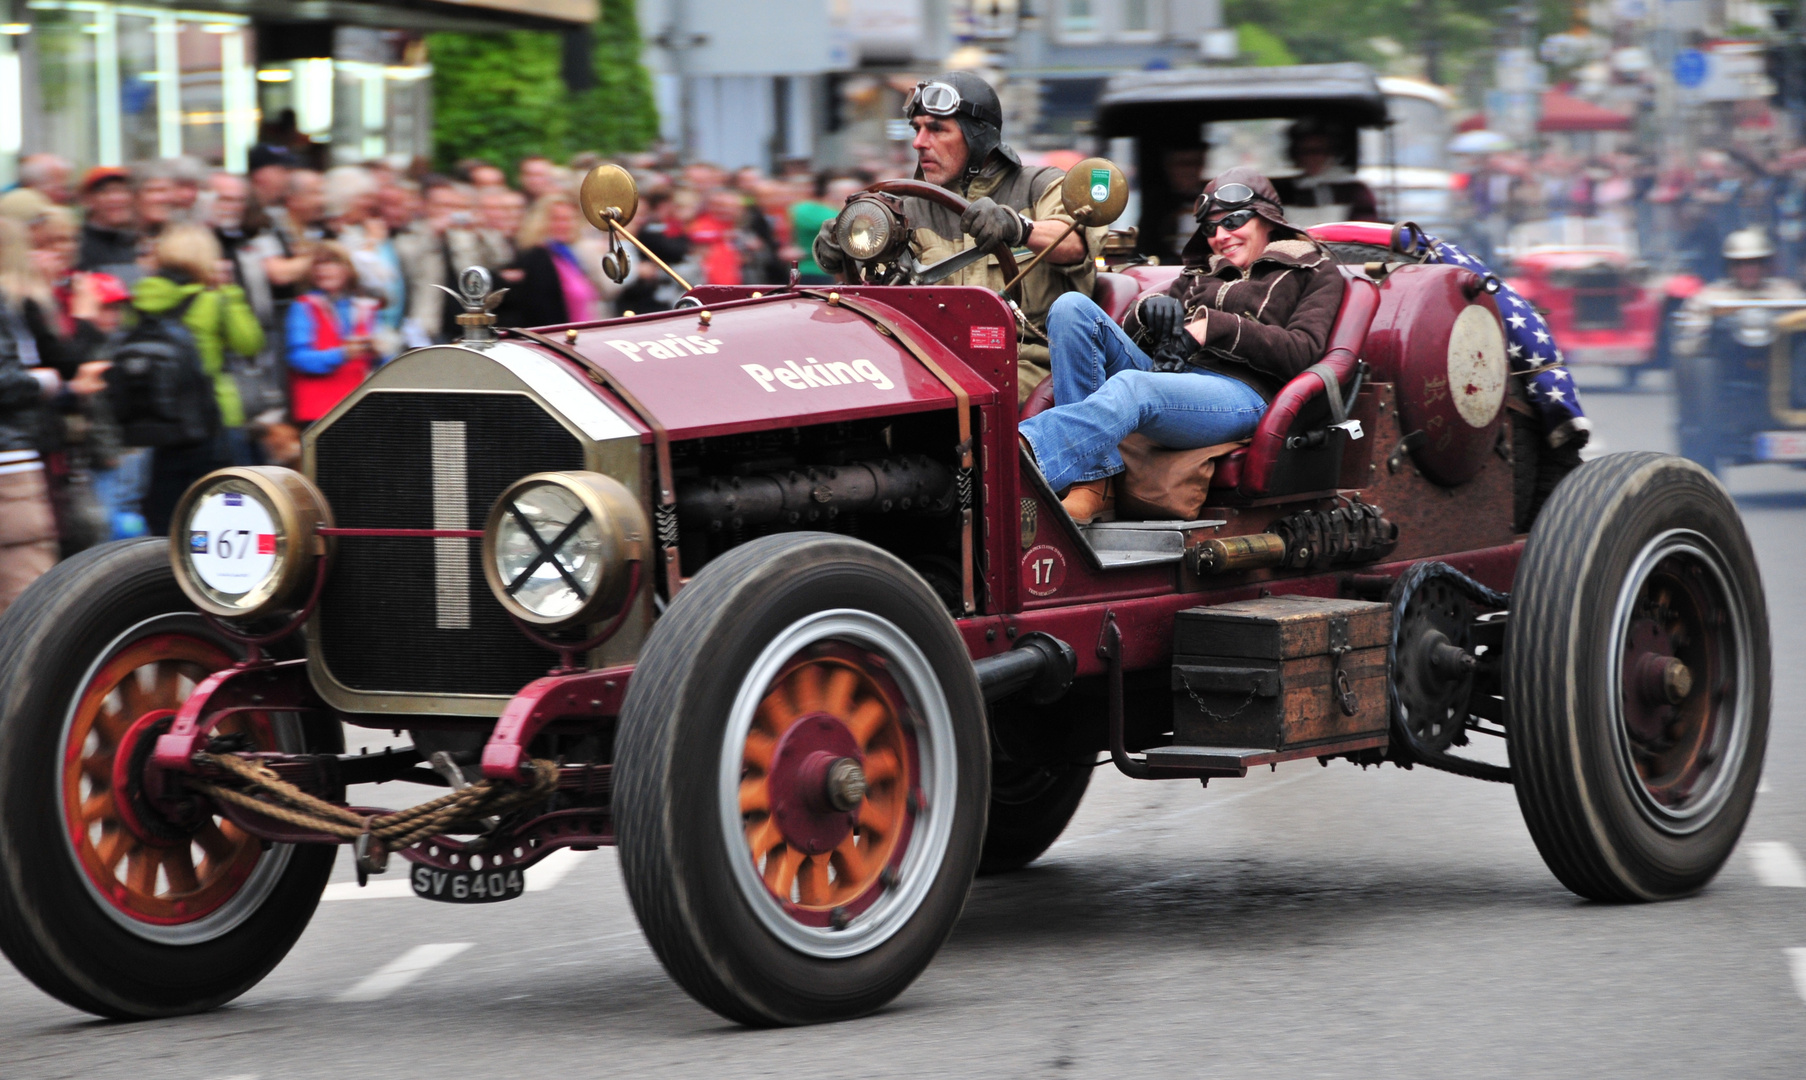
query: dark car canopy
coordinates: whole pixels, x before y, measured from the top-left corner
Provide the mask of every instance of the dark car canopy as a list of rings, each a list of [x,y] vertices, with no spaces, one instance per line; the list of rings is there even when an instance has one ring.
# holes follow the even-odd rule
[[[1170,138],[1175,134],[1195,141],[1200,124],[1217,121],[1316,116],[1358,127],[1384,125],[1387,120],[1386,103],[1374,71],[1360,62],[1270,67],[1206,68],[1125,73],[1112,77],[1097,103],[1097,132],[1106,137]]]

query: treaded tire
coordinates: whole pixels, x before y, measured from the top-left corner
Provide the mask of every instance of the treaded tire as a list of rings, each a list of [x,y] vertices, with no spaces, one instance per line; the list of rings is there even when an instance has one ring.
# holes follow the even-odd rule
[[[994,766],[991,798],[979,874],[990,875],[1018,870],[1032,863],[1059,838],[1080,805],[1094,771],[1091,763],[1030,766],[1036,777],[1000,778]],[[1005,786],[1008,779],[1017,781]]]
[[[66,715],[92,663],[125,632],[151,618],[194,611],[175,583],[165,539],[143,539],[107,544],[76,555],[40,578],[0,619],[0,947],[23,975],[51,995],[78,1009],[115,1019],[143,1019],[195,1013],[222,1005],[255,985],[285,956],[308,923],[330,875],[336,847],[295,846],[266,894],[235,926],[199,943],[174,945],[143,939],[125,928],[101,906],[62,835],[58,769]],[[315,749],[337,748],[336,733],[316,726],[307,740]]]
[[[613,806],[623,878],[636,915],[667,972],[698,1001],[728,1019],[750,1025],[802,1024],[858,1017],[889,1003],[919,975],[951,932],[969,890],[985,829],[989,758],[983,699],[968,654],[941,601],[914,571],[888,553],[860,541],[820,533],[791,533],[754,540],[712,561],[684,588],[649,636],[628,689],[616,741]],[[738,838],[731,847],[724,818],[739,820],[740,809],[724,807],[722,783],[737,700],[767,692],[754,676],[793,627],[846,610],[880,617],[905,634],[938,679],[957,779],[924,796],[929,806],[916,825],[945,813],[941,859],[914,876],[905,871],[894,895],[919,897],[872,948],[827,958],[786,941],[762,904],[777,905],[735,878],[756,862]],[[847,930],[859,933],[861,914]]]
[[[1604,901],[1653,901],[1692,894],[1712,880],[1739,839],[1759,783],[1769,719],[1771,675],[1766,607],[1754,555],[1731,498],[1704,468],[1683,459],[1650,452],[1609,455],[1581,466],[1554,492],[1531,533],[1516,574],[1505,653],[1508,747],[1518,801],[1537,848],[1556,877],[1578,896]],[[1665,598],[1658,621],[1687,610],[1687,581],[1717,601],[1721,615],[1701,617],[1696,625],[1719,627],[1685,636],[1706,660],[1690,660],[1698,683],[1674,709],[1698,708],[1713,747],[1695,782],[1670,809],[1652,794],[1656,771],[1630,720],[1642,706],[1630,695],[1643,692],[1628,673],[1642,583],[1671,581],[1674,607]]]

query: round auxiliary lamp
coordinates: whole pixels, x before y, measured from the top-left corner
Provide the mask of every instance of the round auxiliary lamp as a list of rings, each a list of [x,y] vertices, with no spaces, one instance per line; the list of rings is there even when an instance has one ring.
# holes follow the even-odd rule
[[[334,524],[330,507],[318,489],[299,472],[281,467],[230,467],[208,474],[191,486],[181,499],[172,518],[169,540],[172,565],[180,589],[204,613],[219,618],[248,621],[265,617],[291,605],[324,571],[324,561],[330,554],[327,538],[318,536],[318,528]]]

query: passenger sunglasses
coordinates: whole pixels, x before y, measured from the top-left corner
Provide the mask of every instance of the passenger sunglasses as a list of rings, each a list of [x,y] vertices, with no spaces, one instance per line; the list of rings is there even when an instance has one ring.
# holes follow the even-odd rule
[[[1232,232],[1244,226],[1258,214],[1250,208],[1233,212],[1213,221],[1206,221],[1202,223],[1202,231],[1206,238],[1214,236],[1219,227]]]

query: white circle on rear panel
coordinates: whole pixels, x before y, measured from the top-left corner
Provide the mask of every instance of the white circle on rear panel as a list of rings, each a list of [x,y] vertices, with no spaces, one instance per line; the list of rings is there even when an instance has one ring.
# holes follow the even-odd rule
[[[1447,358],[1449,393],[1462,419],[1473,428],[1484,428],[1493,421],[1502,406],[1506,387],[1507,367],[1504,337],[1497,318],[1481,304],[1469,305],[1458,317],[1450,333]]]
[[[246,595],[265,582],[273,574],[277,559],[277,536],[271,513],[259,499],[246,491],[216,490],[202,496],[188,522],[189,558],[197,576],[210,588],[229,597]]]

